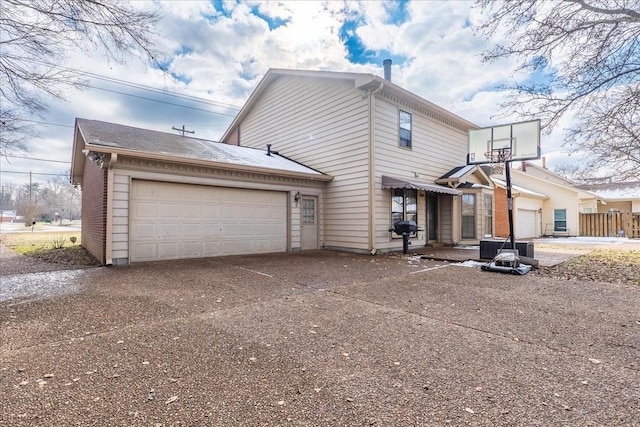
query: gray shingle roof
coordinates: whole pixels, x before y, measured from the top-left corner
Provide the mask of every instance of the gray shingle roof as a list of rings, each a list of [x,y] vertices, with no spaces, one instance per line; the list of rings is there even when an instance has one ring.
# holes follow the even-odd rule
[[[78,118],[76,122],[87,144],[109,148],[136,151],[142,153],[159,154],[184,159],[192,159],[237,165],[257,167],[318,175],[323,175],[315,170],[276,154],[267,155],[266,150],[237,146],[201,139],[133,127],[112,123]]]

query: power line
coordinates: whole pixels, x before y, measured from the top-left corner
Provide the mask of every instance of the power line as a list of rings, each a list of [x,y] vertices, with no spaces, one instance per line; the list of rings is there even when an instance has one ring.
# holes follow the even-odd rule
[[[55,126],[61,127],[72,128],[74,126],[55,123],[40,121],[28,119],[18,118],[13,118],[12,120],[28,122],[39,124]]]
[[[90,85],[86,85],[89,87],[100,90],[119,94],[131,97],[147,100],[160,103],[166,104],[199,111],[231,117],[236,117],[236,115],[221,113],[203,109],[170,102],[151,98],[130,94],[124,92],[108,89]]]
[[[33,175],[37,175],[56,176],[62,176],[66,177],[70,175],[67,173],[44,173],[30,172],[10,171],[3,170],[1,171],[0,172],[1,174],[8,173],[12,174]]]
[[[23,156],[10,155],[6,155],[2,157],[13,158],[15,158],[31,160],[39,161],[52,162],[69,164],[72,162],[68,161],[64,161],[47,159],[29,157]]]
[[[237,110],[239,111],[241,107],[231,104],[214,101],[208,99],[190,95],[186,95],[164,89],[160,89],[150,86],[125,80],[107,76],[82,70],[44,62],[35,60],[28,58],[21,58],[25,61],[34,63],[48,67],[56,68],[88,76],[113,83],[131,87],[156,93],[175,97],[225,108]]]

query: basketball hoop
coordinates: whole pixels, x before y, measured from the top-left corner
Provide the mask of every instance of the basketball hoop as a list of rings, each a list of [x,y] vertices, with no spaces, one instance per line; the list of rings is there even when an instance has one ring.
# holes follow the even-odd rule
[[[507,148],[501,148],[488,151],[487,150],[484,154],[492,170],[492,174],[496,174],[500,175],[504,172],[505,162],[511,158],[511,149]]]

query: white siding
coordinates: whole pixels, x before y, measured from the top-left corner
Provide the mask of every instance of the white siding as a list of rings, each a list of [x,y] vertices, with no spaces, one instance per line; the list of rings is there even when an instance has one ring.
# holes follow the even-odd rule
[[[112,259],[124,259],[128,258],[129,243],[129,192],[130,180],[128,176],[121,173],[116,169],[114,176],[113,205],[112,213],[113,217],[112,242]]]
[[[272,150],[334,177],[333,181],[327,184],[323,203],[319,203],[322,215],[320,225],[324,225],[324,237],[322,241],[326,246],[368,249],[368,134],[369,130],[368,101],[362,97],[362,92],[354,87],[353,81],[328,79],[317,79],[297,77],[284,77],[270,84],[240,126],[240,145],[266,149],[266,144],[272,144]]]

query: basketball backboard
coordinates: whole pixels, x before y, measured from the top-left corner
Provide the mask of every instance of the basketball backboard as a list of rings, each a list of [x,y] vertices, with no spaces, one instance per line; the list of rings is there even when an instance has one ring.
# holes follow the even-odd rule
[[[519,161],[540,159],[540,120],[535,120],[470,130],[468,131],[468,147],[467,164],[479,164],[500,163],[508,161]]]

